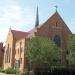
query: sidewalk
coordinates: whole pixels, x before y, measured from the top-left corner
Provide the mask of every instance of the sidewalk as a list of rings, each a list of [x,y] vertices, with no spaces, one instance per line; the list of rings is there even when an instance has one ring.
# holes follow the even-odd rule
[[[0,75],[16,75],[14,74],[8,74],[0,73]]]

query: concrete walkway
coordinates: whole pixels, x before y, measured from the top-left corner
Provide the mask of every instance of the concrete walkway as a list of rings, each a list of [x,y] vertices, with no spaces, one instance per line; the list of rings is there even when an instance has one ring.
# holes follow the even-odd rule
[[[8,74],[0,73],[0,75],[16,75],[14,74]]]

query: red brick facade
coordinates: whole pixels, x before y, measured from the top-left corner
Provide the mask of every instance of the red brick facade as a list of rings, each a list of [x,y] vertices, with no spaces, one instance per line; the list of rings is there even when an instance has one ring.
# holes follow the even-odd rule
[[[51,16],[52,17],[48,19],[45,23],[40,26],[39,26],[35,29],[38,31],[35,32],[35,36],[41,36],[51,38],[49,39],[54,40],[55,36],[59,36],[60,40],[60,46],[62,49],[62,63],[65,63],[66,64],[65,60],[66,62],[66,58],[64,57],[66,57],[67,49],[67,41],[69,36],[73,34],[72,33],[63,20],[60,16],[58,12],[56,12]]]
[[[9,31],[5,45],[5,50],[4,54],[5,52],[4,57],[4,66],[5,70],[6,68],[14,66],[15,62],[16,61],[14,60],[19,61],[18,56],[19,56],[18,51],[21,52],[18,50],[21,50],[20,47],[20,42],[22,42],[22,49],[23,52],[22,53],[24,53],[25,49],[25,44],[26,38],[30,38],[38,36],[47,37],[54,41],[56,42],[54,43],[58,43],[57,44],[62,50],[62,63],[65,64],[66,64],[67,59],[66,61],[67,47],[67,41],[69,36],[73,34],[72,33],[67,26],[63,20],[60,16],[58,12],[55,12],[46,22],[41,25],[38,26],[33,29],[32,30],[28,32],[24,32],[12,30]],[[8,47],[8,43],[9,45],[10,49],[9,47],[10,55],[10,62],[6,63],[5,61],[6,59],[6,51]],[[23,57],[26,57],[26,54],[23,55],[25,56],[20,56],[22,57],[22,61],[23,61],[21,64],[20,68],[23,69],[23,66],[25,62],[26,64],[26,59]],[[15,50],[17,52],[15,55]],[[22,54],[20,54],[22,55],[24,54]]]

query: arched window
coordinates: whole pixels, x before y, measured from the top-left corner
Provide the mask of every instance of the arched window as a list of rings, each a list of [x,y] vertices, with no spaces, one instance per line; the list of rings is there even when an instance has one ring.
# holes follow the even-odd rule
[[[56,22],[56,27],[58,27],[58,23],[57,25],[58,22]]]
[[[10,63],[10,49],[12,48],[9,48],[9,43],[6,50],[6,54],[5,59],[6,57],[5,61],[6,63]]]
[[[59,47],[61,46],[61,39],[59,35],[55,35],[54,40],[55,44]]]

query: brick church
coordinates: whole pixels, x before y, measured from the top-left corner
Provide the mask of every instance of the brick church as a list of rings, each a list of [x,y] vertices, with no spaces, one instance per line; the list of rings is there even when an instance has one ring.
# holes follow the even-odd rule
[[[22,69],[26,68],[26,62],[27,62],[26,60],[27,56],[25,48],[26,42],[27,39],[30,38],[38,36],[41,36],[49,38],[55,42],[55,45],[56,43],[58,47],[62,48],[62,63],[67,64],[67,58],[66,60],[67,52],[67,40],[70,35],[72,35],[72,33],[66,24],[63,20],[57,10],[46,22],[45,22],[41,25],[39,25],[39,20],[38,9],[37,7],[36,19],[35,28],[34,28],[28,32],[24,32],[10,29],[8,33],[8,35],[5,43],[5,47],[3,51],[3,58],[2,62],[3,60],[3,65],[4,69],[8,68],[9,67],[14,67],[14,65],[21,70],[24,70]]]

